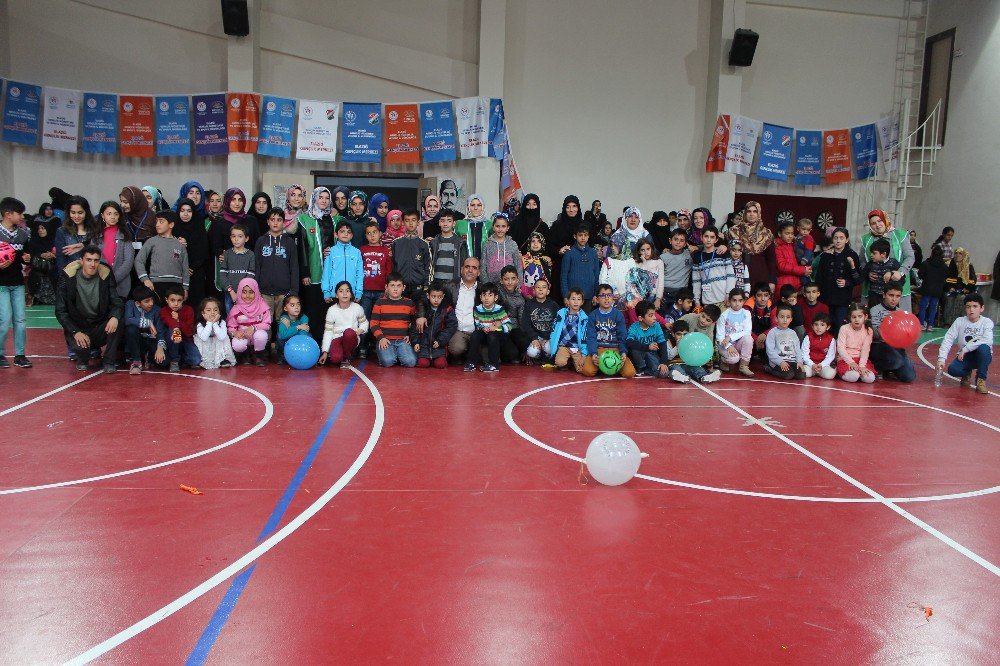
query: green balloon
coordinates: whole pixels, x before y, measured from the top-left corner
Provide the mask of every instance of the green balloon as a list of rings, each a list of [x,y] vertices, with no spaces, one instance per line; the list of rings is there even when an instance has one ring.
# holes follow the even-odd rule
[[[713,347],[712,342],[709,337],[702,333],[698,332],[694,332],[685,334],[678,345],[679,354],[684,363],[691,366],[703,366],[711,360],[713,355]]]

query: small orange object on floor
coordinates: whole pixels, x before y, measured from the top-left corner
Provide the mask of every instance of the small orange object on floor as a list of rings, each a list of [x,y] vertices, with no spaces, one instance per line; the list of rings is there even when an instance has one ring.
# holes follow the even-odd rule
[[[180,489],[194,495],[203,495],[203,492],[194,487],[181,484]]]

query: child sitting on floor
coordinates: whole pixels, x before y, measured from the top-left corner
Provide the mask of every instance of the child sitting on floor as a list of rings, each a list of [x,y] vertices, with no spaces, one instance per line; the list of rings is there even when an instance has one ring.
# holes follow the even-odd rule
[[[501,289],[496,283],[488,282],[479,287],[480,305],[476,306],[473,313],[475,329],[470,338],[467,363],[464,368],[465,372],[475,371],[478,365],[480,371],[486,373],[500,372],[500,352],[505,338],[514,327],[505,309],[499,302]],[[483,343],[488,346],[488,362],[480,365]]]
[[[574,368],[578,373],[582,372],[584,365],[584,358],[587,353],[587,340],[588,315],[583,310],[584,294],[581,288],[571,286],[565,300],[566,306],[558,311],[553,321],[551,334],[549,340],[549,348],[555,368],[565,368],[572,358]]]
[[[800,379],[804,378],[802,353],[800,343],[794,330],[789,327],[792,321],[792,307],[785,302],[776,307],[776,325],[768,331],[765,344],[767,356],[767,361],[764,365],[764,371],[780,379]]]
[[[728,307],[721,315],[716,328],[716,336],[723,370],[728,370],[728,366],[738,364],[739,372],[744,376],[753,377],[754,373],[748,368],[754,349],[754,343],[752,331],[752,320],[750,312],[744,308],[745,297],[742,288],[736,287],[729,292]]]
[[[831,327],[831,318],[829,314],[821,312],[815,315],[809,331],[801,344],[801,354],[803,361],[803,371],[806,378],[815,376],[827,379],[835,379],[836,371],[832,364],[836,357],[836,340],[829,331]]]
[[[222,317],[222,305],[218,299],[211,297],[202,300],[200,307],[200,321],[196,327],[194,342],[201,356],[200,366],[205,369],[214,369],[234,366],[236,362],[235,356],[225,323]]]
[[[700,366],[692,366],[685,363],[679,355],[678,347],[684,336],[690,332],[687,321],[680,320],[674,323],[672,334],[673,341],[668,339],[669,376],[674,382],[685,383],[693,380],[703,384],[713,383],[721,378],[721,371],[716,369],[711,372]]]
[[[869,358],[873,334],[867,319],[867,314],[864,306],[858,303],[852,303],[848,308],[847,314],[848,320],[846,325],[841,326],[838,336],[837,345],[838,353],[837,374],[845,381],[853,383],[860,381],[870,384],[875,382],[876,378],[874,367]]]
[[[600,355],[609,349],[617,352],[622,358],[622,365],[619,373],[624,378],[633,378],[637,371],[628,357],[626,342],[627,330],[623,313],[614,306],[614,291],[611,285],[601,283],[597,289],[598,306],[589,315],[587,334],[587,348],[590,354],[585,357],[583,371],[580,373],[591,378],[597,374]]]
[[[322,353],[317,364],[324,365],[328,360],[344,369],[351,366],[351,356],[365,333],[369,330],[369,323],[361,306],[357,303],[350,282],[345,280],[338,283],[335,288],[336,302],[327,309],[323,340],[321,344]]]
[[[161,330],[161,341],[164,345],[170,372],[178,372],[182,363],[189,368],[198,367],[201,361],[200,354],[194,342],[195,325],[193,308],[184,304],[185,290],[179,285],[171,284],[165,287],[166,305],[160,309],[160,316],[165,326]]]
[[[234,353],[242,355],[241,363],[248,364],[252,363],[258,367],[265,367],[265,361],[258,355],[264,351],[268,343],[271,324],[271,310],[261,296],[255,279],[247,277],[239,282],[236,298],[227,318],[227,325]]]
[[[662,328],[657,324],[655,304],[642,299],[634,308],[637,319],[628,329],[626,342],[629,357],[636,369],[636,377],[648,376],[659,377],[667,377],[667,365],[669,361],[665,336]]]
[[[943,370],[952,346],[957,342],[961,345],[957,357],[947,368],[948,374],[954,377],[961,377],[961,386],[968,386],[971,382],[973,369],[976,373],[976,392],[986,396],[989,392],[987,385],[988,369],[992,359],[992,349],[994,322],[986,317],[982,316],[984,300],[977,292],[964,297],[965,311],[966,315],[955,320],[947,332],[939,350],[938,361],[938,369]]]
[[[145,286],[140,286],[135,289],[132,300],[127,303],[124,316],[126,352],[131,360],[129,374],[134,375],[141,374],[142,369],[153,363],[164,363],[166,350],[158,345],[158,340],[163,338],[161,329],[164,325],[155,306],[155,293]]]

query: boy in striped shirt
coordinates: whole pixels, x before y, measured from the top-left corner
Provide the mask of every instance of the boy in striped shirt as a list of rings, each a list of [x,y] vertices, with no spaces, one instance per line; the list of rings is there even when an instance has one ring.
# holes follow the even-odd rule
[[[514,326],[506,311],[498,302],[500,295],[500,288],[496,283],[488,282],[479,287],[480,304],[474,308],[473,315],[475,329],[470,338],[467,362],[464,368],[464,372],[473,372],[480,363],[482,344],[486,344],[488,348],[488,363],[479,366],[481,373],[499,372],[501,345]]]
[[[404,285],[402,276],[395,271],[387,275],[385,296],[377,300],[373,308],[370,324],[370,331],[377,344],[377,354],[380,366],[389,367],[398,364],[404,367],[414,367],[418,360],[410,343],[409,332],[415,318],[416,310],[414,302],[410,299],[402,296]]]

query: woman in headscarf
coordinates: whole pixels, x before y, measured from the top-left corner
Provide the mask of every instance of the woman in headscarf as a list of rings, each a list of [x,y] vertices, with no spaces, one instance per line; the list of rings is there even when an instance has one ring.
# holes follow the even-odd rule
[[[749,271],[751,285],[761,282],[768,283],[773,295],[776,279],[776,261],[774,245],[774,234],[763,223],[761,205],[755,201],[747,201],[741,215],[738,215],[729,231],[731,240],[738,240],[743,248],[743,259]]]
[[[251,197],[248,217],[252,217],[256,222],[258,229],[262,233],[266,233],[268,228],[267,223],[267,213],[272,207],[272,202],[270,196],[266,193],[262,191],[256,193]]]
[[[302,285],[299,290],[302,312],[309,317],[310,334],[318,343],[322,341],[325,323],[326,306],[321,286],[324,259],[332,241],[332,232],[329,236],[323,232],[326,227],[332,229],[334,208],[330,189],[320,186],[313,190],[308,209],[297,216],[297,224],[303,249],[300,261],[300,274]]]
[[[512,219],[511,236],[522,253],[528,249],[528,242],[532,234],[538,233],[547,244],[549,237],[549,226],[540,218],[540,200],[537,194],[529,193],[524,196],[520,208],[520,212]]]
[[[207,215],[206,208],[206,197],[205,190],[199,182],[195,181],[188,181],[181,186],[173,208],[176,212],[182,199],[189,199],[194,205],[194,221],[203,223]]]
[[[643,225],[649,233],[652,240],[658,256],[669,247],[669,240],[672,233],[669,223],[669,218],[666,212],[661,210],[656,210],[652,215],[651,220]]]
[[[943,307],[943,317],[942,326],[949,326],[959,317],[964,316],[964,300],[965,296],[976,291],[977,276],[967,251],[962,246],[954,249],[952,261],[948,267],[948,276],[945,281],[946,290]]]
[[[287,188],[284,207],[285,231],[291,234],[296,234],[298,229],[297,218],[300,213],[307,212],[307,200],[304,188],[298,184],[292,184]]]
[[[378,224],[381,232],[385,232],[387,220],[387,215],[390,209],[389,200],[385,194],[381,193],[377,193],[373,195],[368,203],[368,215],[375,220]]]
[[[884,238],[890,242],[890,256],[900,263],[900,269],[891,273],[889,279],[902,284],[902,297],[899,304],[899,309],[912,312],[910,273],[914,263],[914,256],[912,248],[909,242],[909,235],[906,230],[895,228],[892,221],[883,209],[874,209],[868,215],[869,232],[862,237],[862,245],[863,251],[861,255],[862,262],[861,273],[862,277],[867,277],[867,265],[871,260],[870,249],[872,242],[878,238]],[[868,283],[866,278],[862,291],[864,298],[868,297]]]
[[[213,190],[205,190],[205,207],[206,215],[203,222],[207,234],[213,223],[223,219],[223,198],[222,194]]]
[[[602,202],[599,200],[593,200],[591,209],[586,212],[583,219],[591,226],[592,233],[599,233],[608,221],[606,214],[602,212]]]
[[[715,220],[710,210],[704,207],[698,207],[692,211],[690,215],[691,221],[691,227],[689,233],[689,245],[693,245],[695,250],[702,245],[702,232],[706,226],[715,226]],[[725,253],[727,247],[724,242],[718,249]],[[683,208],[681,212],[686,212]]]
[[[478,194],[473,194],[468,199],[467,207],[468,217],[456,221],[455,232],[466,240],[469,256],[474,256],[482,262],[484,245],[492,232],[492,219],[486,216],[484,201]]]
[[[190,281],[187,303],[197,310],[202,300],[205,296],[205,284],[210,255],[209,250],[208,235],[204,228],[203,222],[197,219],[195,215],[196,206],[192,199],[182,198],[176,203],[179,222],[174,226],[173,234],[186,248],[188,255],[188,262]]]
[[[552,286],[553,298],[557,303],[561,302],[562,292],[562,286],[560,282],[562,257],[573,245],[577,226],[585,222],[580,209],[580,199],[575,195],[569,195],[564,198],[561,212],[553,223],[549,233],[547,249],[553,264],[552,271],[554,282]],[[595,239],[593,234],[588,241],[588,245],[594,245]]]
[[[152,210],[156,212],[166,209],[166,203],[159,189],[152,185],[148,185],[141,188]]]
[[[353,190],[348,197],[349,203],[349,207],[347,215],[343,217],[349,224],[353,233],[351,244],[358,249],[366,243],[365,231],[365,227],[372,218],[368,215],[367,196],[363,191],[357,190]]]
[[[634,247],[642,240],[648,240],[652,245],[652,239],[650,235],[643,227],[641,213],[637,207],[628,207],[623,214],[623,225],[611,236],[611,246],[609,252],[611,258],[622,260],[634,260]]]
[[[425,197],[421,205],[421,213],[420,222],[418,226],[418,236],[427,240],[431,240],[441,232],[438,223],[438,219],[441,208],[439,199],[436,195],[430,194]]]
[[[41,214],[33,219],[31,226],[31,237],[28,243],[28,251],[31,257],[31,270],[28,276],[27,286],[34,303],[48,305],[55,303],[55,288],[58,277],[55,268],[54,237],[54,229],[59,220],[53,215],[43,219]]]
[[[334,222],[339,221],[339,218],[346,218],[350,211],[349,209],[351,189],[345,186],[337,186],[331,191],[333,209],[332,218]]]
[[[126,235],[130,242],[140,244],[156,235],[155,226],[155,212],[150,207],[144,192],[136,186],[125,186],[118,197],[123,211],[126,230]]]

